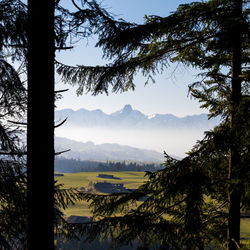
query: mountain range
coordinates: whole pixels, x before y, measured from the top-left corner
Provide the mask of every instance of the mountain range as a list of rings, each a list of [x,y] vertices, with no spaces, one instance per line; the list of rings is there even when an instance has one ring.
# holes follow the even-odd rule
[[[120,110],[110,114],[105,113],[99,109],[91,111],[83,108],[75,111],[71,109],[65,109],[59,110],[55,112],[55,117],[56,121],[60,121],[67,118],[66,126],[96,127],[122,128],[123,127],[136,129],[137,128],[153,129],[158,128],[181,128],[198,129],[202,129],[206,130],[211,128],[219,123],[219,118],[213,119],[208,120],[207,114],[193,115],[182,117],[178,117],[172,114],[156,114],[148,116],[137,110],[133,109],[131,105],[127,104]]]
[[[148,116],[137,110],[133,109],[131,105],[127,104],[122,109],[110,114],[106,114],[100,109],[94,110],[80,109],[75,111],[71,109],[66,109],[55,111],[55,120],[57,125],[66,118],[68,119],[63,125],[56,128],[55,132],[56,136],[70,139],[78,142],[76,147],[76,142],[72,143],[72,148],[70,140],[66,142],[63,150],[71,148],[71,151],[67,153],[68,157],[79,158],[85,160],[93,159],[94,160],[121,160],[154,161],[157,159],[162,159],[162,154],[164,150],[171,155],[175,155],[182,157],[190,150],[197,141],[202,139],[204,135],[204,131],[211,129],[219,123],[219,118],[208,120],[207,114],[193,115],[182,117],[178,117],[172,114],[156,114]],[[142,148],[150,151],[137,151]],[[64,144],[61,138],[59,146]],[[128,145],[121,149],[122,145]],[[84,151],[79,149],[85,147]]]

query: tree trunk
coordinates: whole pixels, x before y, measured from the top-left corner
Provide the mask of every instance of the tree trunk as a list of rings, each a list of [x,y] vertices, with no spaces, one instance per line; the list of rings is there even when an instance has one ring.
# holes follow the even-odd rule
[[[27,193],[28,197],[28,228],[27,232],[28,236],[27,244],[29,250],[40,249],[45,249],[47,250],[54,249],[54,56],[55,52],[54,47],[54,1],[50,0],[36,1],[38,0],[28,0],[28,99],[28,115],[27,138],[27,167],[28,189]]]
[[[240,164],[240,155],[239,150],[237,144],[237,130],[240,129],[240,124],[238,124],[236,116],[241,98],[241,80],[239,76],[241,73],[241,30],[240,25],[238,21],[236,21],[234,27],[232,38],[232,81],[231,104],[231,119],[230,124],[232,139],[229,155],[229,192],[228,196],[229,206],[228,229],[227,250],[234,250],[240,248],[240,197],[241,187],[240,181],[241,177]],[[234,19],[240,19],[242,15],[242,0],[233,0],[234,8]]]

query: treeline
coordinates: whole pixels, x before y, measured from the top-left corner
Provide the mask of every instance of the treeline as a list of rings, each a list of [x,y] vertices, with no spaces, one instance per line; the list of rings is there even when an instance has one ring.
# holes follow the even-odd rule
[[[106,161],[108,162],[86,161],[82,161],[78,159],[67,159],[63,157],[56,157],[55,162],[55,171],[58,172],[66,173],[85,172],[96,172],[101,171],[99,172],[114,171],[148,171],[153,172],[155,171],[163,168],[162,165],[154,163],[132,162],[128,162],[124,161],[120,162]]]

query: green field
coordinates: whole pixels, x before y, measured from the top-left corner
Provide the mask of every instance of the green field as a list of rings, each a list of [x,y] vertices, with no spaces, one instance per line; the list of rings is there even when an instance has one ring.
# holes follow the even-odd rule
[[[136,188],[142,184],[146,181],[145,173],[143,172],[86,172],[78,173],[64,174],[64,176],[56,177],[55,178],[59,183],[64,184],[64,188],[76,188],[87,187],[90,182],[104,182],[104,181],[112,183],[123,183],[126,188],[132,189]],[[91,216],[91,212],[86,201],[76,203],[74,206],[70,206],[67,210],[63,211],[66,217],[71,215],[86,216]],[[246,238],[250,238],[250,219],[241,219],[241,236]],[[121,179],[114,179],[96,178],[100,174],[111,174],[117,177]]]
[[[146,172],[89,172],[83,172],[81,173],[64,174],[64,176],[56,176],[55,178],[59,183],[64,185],[63,188],[76,188],[87,187],[90,182],[104,182],[104,181],[112,183],[123,183],[126,188],[131,189],[137,188],[140,185],[147,180],[144,176]],[[67,210],[63,211],[66,216],[67,217],[71,215],[86,216],[91,216],[91,212],[88,206],[87,202],[83,201],[75,204],[74,206],[70,206]],[[100,174],[111,174],[117,177],[121,179],[116,179],[96,178]]]

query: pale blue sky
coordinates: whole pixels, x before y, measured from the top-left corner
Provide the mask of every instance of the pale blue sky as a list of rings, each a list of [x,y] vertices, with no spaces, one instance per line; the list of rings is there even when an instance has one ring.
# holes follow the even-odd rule
[[[77,97],[75,93],[75,88],[69,87],[71,90],[64,94],[64,98],[57,103],[58,109],[68,108],[77,109],[84,108],[92,110],[95,109],[102,109],[104,112],[109,113],[119,110],[126,104],[131,104],[135,110],[137,109],[148,115],[156,113],[171,113],[178,116],[182,116],[203,113],[207,110],[201,110],[197,101],[187,98],[188,84],[196,81],[195,76],[197,72],[195,70],[186,68],[179,66],[175,71],[176,65],[170,65],[169,69],[162,74],[155,77],[156,83],[144,86],[145,78],[139,75],[135,78],[136,87],[135,91],[131,91],[119,94],[110,93],[109,96],[104,95],[92,96],[89,94]],[[103,0],[101,4],[118,17],[122,18],[129,21],[142,23],[144,15],[149,15],[153,14],[162,16],[166,16],[172,11],[174,11],[179,4],[186,3],[192,1],[170,0]],[[65,63],[73,65],[79,64],[88,65],[101,65],[105,63],[102,59],[102,51],[94,47],[96,41],[95,38],[90,38],[84,41],[71,51],[63,52],[57,55],[57,59]],[[61,84],[59,79],[57,79],[56,89],[68,87]]]

